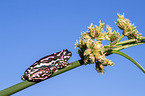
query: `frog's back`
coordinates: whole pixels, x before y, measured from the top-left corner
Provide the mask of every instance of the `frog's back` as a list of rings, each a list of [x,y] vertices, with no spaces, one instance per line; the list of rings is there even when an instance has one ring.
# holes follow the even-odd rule
[[[44,80],[50,77],[54,72],[58,71],[58,69],[61,69],[68,65],[69,63],[66,62],[71,56],[72,55],[71,52],[66,49],[63,49],[65,50],[49,55],[44,57],[37,61],[33,64],[27,69],[22,77],[22,81],[23,80],[35,81],[36,82]]]

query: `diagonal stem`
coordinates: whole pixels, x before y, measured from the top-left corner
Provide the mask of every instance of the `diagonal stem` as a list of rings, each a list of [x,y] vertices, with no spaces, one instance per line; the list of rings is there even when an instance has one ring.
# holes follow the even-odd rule
[[[140,69],[145,73],[145,69],[138,63],[132,58],[126,54],[122,52],[114,50],[110,52],[113,53],[118,54],[128,59],[132,62]]]
[[[13,94],[26,88],[38,83],[34,82],[30,82],[26,80],[24,81],[23,81],[17,84],[5,89],[0,91],[0,96],[8,96]],[[71,63],[73,64],[69,66],[64,68],[64,69],[59,70],[50,77],[50,78],[65,72],[69,70],[73,69],[82,65],[83,65],[83,62],[80,60],[76,61]]]

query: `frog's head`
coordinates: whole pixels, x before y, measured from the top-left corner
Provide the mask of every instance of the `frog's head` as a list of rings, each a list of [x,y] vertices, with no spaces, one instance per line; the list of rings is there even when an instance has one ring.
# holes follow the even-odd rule
[[[63,60],[67,62],[72,55],[72,53],[66,49],[64,49],[63,52]]]

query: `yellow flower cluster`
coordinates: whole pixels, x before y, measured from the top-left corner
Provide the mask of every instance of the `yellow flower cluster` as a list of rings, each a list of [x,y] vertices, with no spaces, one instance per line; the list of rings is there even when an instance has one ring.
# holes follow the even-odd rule
[[[101,40],[105,40],[105,38],[106,32],[103,32],[104,23],[101,23],[101,21],[99,21],[99,26],[93,25],[92,22],[89,28],[88,26],[89,32],[89,34],[92,39]]]
[[[104,25],[105,24],[100,22],[102,21],[100,21],[98,26],[92,24],[88,27],[88,31],[86,32],[82,32],[81,35],[81,39],[75,43],[76,47],[79,47],[78,52],[80,57],[81,57],[85,64],[89,64],[96,63],[96,70],[99,72],[103,72],[104,70],[103,66],[111,65],[111,67],[114,63],[110,60],[106,58],[105,53],[105,49],[103,45],[102,44],[101,40],[105,40],[106,37],[107,39],[108,40],[112,42],[118,38],[119,37],[119,33],[115,31],[112,32],[112,28],[108,26],[107,28],[107,32],[106,33],[103,29]]]
[[[103,66],[107,66],[108,65],[112,66],[114,63],[110,60],[106,58],[105,48],[108,48],[103,46],[101,41],[107,39],[105,40],[109,40],[111,43],[109,44],[115,44],[115,43],[119,42],[120,39],[122,39],[122,36],[127,36],[129,40],[130,39],[137,39],[141,37],[141,34],[137,31],[135,26],[133,25],[135,24],[131,24],[129,19],[124,18],[124,14],[122,15],[118,14],[118,18],[116,23],[118,27],[123,31],[122,35],[123,34],[119,39],[119,34],[118,30],[116,31],[112,29],[108,24],[106,27],[106,31],[103,30],[105,24],[100,21],[99,22],[99,26],[95,25],[94,26],[92,22],[90,26],[89,26],[87,31],[81,33],[81,37],[80,40],[75,43],[76,47],[80,48],[78,50],[79,55],[85,64],[90,64],[95,63],[96,65],[96,70],[99,72],[104,72],[104,70]],[[118,41],[117,40],[118,38]],[[110,48],[111,50],[111,47]]]
[[[116,40],[119,36],[120,35],[117,29],[117,33],[114,29],[112,32],[112,28],[108,25],[107,26],[107,35],[105,36],[106,40],[108,40],[112,42]]]
[[[141,35],[138,31],[137,29],[136,31],[136,26],[133,25],[135,24],[131,24],[129,19],[124,18],[124,14],[122,15],[118,14],[118,18],[116,23],[118,27],[122,30],[123,30],[123,35],[128,37],[128,39],[137,39],[141,37]]]

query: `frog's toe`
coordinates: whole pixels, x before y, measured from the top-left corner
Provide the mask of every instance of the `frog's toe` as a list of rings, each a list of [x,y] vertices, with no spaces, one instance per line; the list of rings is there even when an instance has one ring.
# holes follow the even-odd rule
[[[22,80],[26,80],[23,75],[21,78]]]

